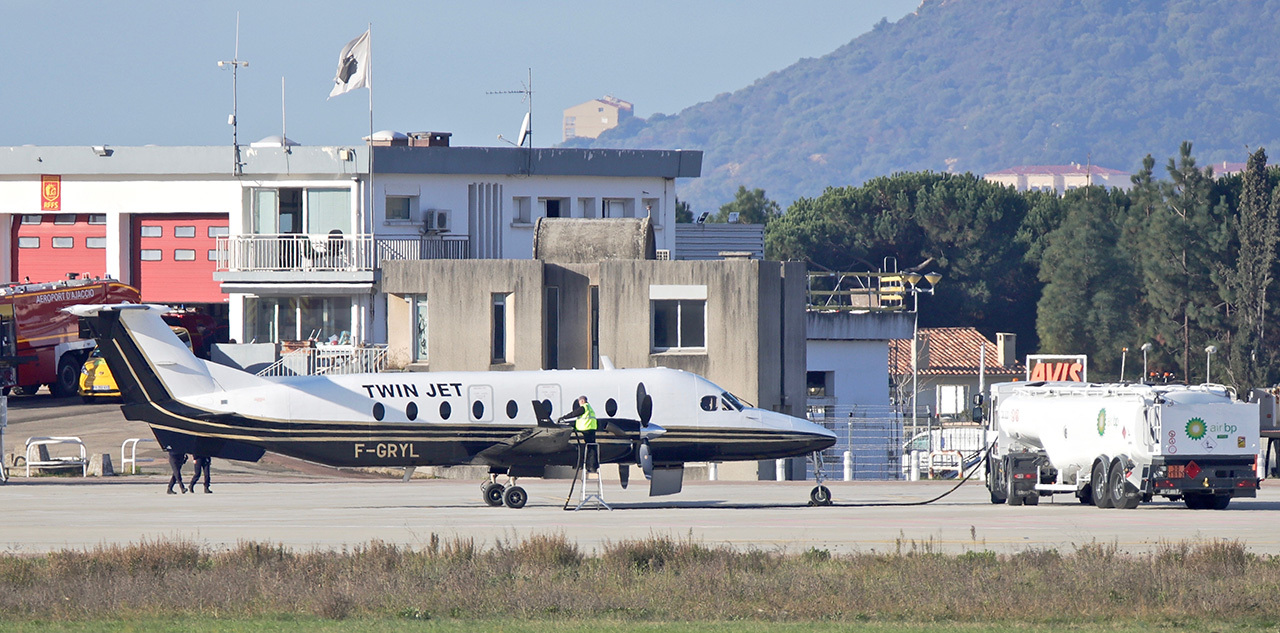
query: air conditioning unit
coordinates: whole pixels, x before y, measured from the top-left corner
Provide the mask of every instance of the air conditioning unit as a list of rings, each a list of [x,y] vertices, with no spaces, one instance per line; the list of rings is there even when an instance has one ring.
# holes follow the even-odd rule
[[[423,215],[423,225],[426,232],[433,233],[449,232],[449,211],[442,209],[427,209]]]

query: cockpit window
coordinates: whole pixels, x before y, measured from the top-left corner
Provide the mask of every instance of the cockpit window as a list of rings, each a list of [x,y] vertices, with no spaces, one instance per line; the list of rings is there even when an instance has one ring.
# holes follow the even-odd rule
[[[717,398],[713,395],[708,395],[701,398],[700,405],[702,410],[710,412],[716,410],[717,404]]]
[[[721,397],[728,404],[738,411],[742,411],[744,407],[742,403],[733,395],[727,392],[722,392]]]

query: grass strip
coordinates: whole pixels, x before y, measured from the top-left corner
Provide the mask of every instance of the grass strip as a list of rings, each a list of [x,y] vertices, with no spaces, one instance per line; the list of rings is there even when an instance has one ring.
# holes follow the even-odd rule
[[[936,553],[929,544],[904,543],[895,553],[835,555],[820,549],[797,552],[743,550],[659,537],[608,544],[591,556],[561,535],[538,535],[483,547],[468,539],[432,539],[420,549],[375,542],[351,549],[300,552],[276,545],[249,542],[218,551],[187,542],[155,541],[36,555],[0,555],[0,630],[48,630],[88,623],[111,630],[156,630],[167,623],[246,623],[246,630],[289,630],[299,622],[307,627],[354,622],[379,630],[434,630],[461,622],[483,623],[484,630],[572,630],[580,625],[644,631],[649,625],[713,631],[722,626],[785,630],[797,622],[807,627],[887,627],[858,630],[1024,630],[1038,627],[1104,630],[1274,628],[1280,617],[1280,558],[1250,554],[1240,542],[1168,543],[1149,553],[1128,556],[1112,545],[1090,544],[1067,553],[1037,549],[1009,555],[977,550],[958,555]]]

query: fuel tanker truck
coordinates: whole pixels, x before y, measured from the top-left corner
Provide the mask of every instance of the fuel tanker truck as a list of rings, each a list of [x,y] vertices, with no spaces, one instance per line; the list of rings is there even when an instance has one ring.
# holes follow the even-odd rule
[[[987,485],[992,503],[1036,505],[1041,496],[1072,492],[1081,502],[1103,508],[1131,508],[1158,496],[1184,501],[1189,509],[1225,509],[1234,497],[1255,497],[1258,486],[1259,404],[1239,401],[1231,388],[1214,384],[1194,385],[1099,384],[1072,382],[1016,382],[991,385],[988,423],[996,441],[987,457]]]

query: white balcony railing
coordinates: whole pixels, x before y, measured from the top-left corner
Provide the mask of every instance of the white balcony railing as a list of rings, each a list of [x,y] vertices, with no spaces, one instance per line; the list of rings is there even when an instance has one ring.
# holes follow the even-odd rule
[[[218,237],[216,242],[218,271],[239,272],[299,270],[320,271],[372,271],[384,260],[469,259],[467,235],[445,235],[416,238],[377,238],[371,235],[357,235],[255,234]]]
[[[387,347],[383,346],[318,345],[313,347],[306,347],[285,353],[274,364],[256,373],[260,376],[330,375],[380,372],[386,368],[387,356]]]

